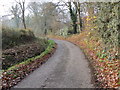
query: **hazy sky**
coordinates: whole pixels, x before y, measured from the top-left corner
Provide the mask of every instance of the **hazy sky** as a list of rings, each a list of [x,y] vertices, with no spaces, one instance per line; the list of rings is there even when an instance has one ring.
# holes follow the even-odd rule
[[[11,8],[11,6],[15,4],[15,0],[0,0],[0,18],[1,16],[6,15],[10,13],[10,8]],[[33,2],[36,1],[36,2],[39,1],[39,2],[51,2],[52,1],[52,2],[58,2],[59,0],[26,0],[26,6],[29,2],[31,2],[31,1]],[[16,0],[16,1],[19,1],[19,0]],[[21,0],[20,0],[21,1]]]
[[[0,17],[4,15],[6,15],[10,13],[10,10],[11,6],[15,4],[15,0],[5,0],[0,0]],[[51,2],[52,1],[52,2],[65,1],[81,1],[79,2],[84,1],[91,1],[89,2],[93,1],[97,1],[96,2],[100,1],[104,2],[109,1],[120,1],[120,0],[30,0],[26,0],[26,4],[27,6],[28,2],[34,2],[34,1],[38,2],[36,1],[41,2]],[[16,1],[20,1],[18,0],[16,0]],[[20,0],[21,1],[23,0]]]

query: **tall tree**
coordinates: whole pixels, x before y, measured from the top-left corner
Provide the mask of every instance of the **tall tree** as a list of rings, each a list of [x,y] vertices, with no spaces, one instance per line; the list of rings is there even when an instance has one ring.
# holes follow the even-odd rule
[[[82,31],[82,20],[80,14],[81,14],[80,3],[81,2],[73,2],[76,8],[78,15],[78,22],[79,26],[78,24],[79,28],[79,31]]]
[[[20,1],[20,0],[18,1],[20,2],[15,1],[19,4],[22,14],[22,22],[25,29],[26,29],[25,16],[25,0]]]
[[[35,35],[36,34],[38,34],[38,31],[39,32],[41,32],[41,33],[39,33],[40,34],[42,33],[42,31],[41,30],[42,24],[41,20],[42,22],[41,17],[41,3],[39,2],[30,2],[28,5],[28,9],[30,13],[31,18],[29,27],[34,28]]]
[[[76,7],[72,7],[72,3],[70,2],[68,2],[68,4],[70,15],[72,21],[74,34],[78,33],[77,32],[77,11]]]
[[[16,28],[20,28],[19,27],[20,15],[21,13],[17,4],[16,5],[11,7],[11,12],[14,16],[15,21],[16,25]]]
[[[47,3],[43,3],[41,7],[42,13],[41,11],[42,15],[42,19],[44,19],[42,21],[44,24],[43,23],[44,27],[44,34],[46,34],[50,31],[49,30],[53,32],[54,33],[58,30],[61,25],[61,21],[59,17],[60,15],[57,10],[56,8],[56,4],[52,3],[53,2],[49,2]],[[56,26],[54,25],[52,24],[56,24]]]
[[[34,2],[30,2],[28,7],[31,13],[32,19],[31,17],[32,21],[31,19],[31,25],[34,26],[35,32],[40,32],[40,34],[44,34],[46,35],[48,33],[54,33],[58,31],[58,29],[63,28],[62,26],[62,22],[61,24],[63,18],[61,18],[61,13],[58,12],[58,9],[56,4],[51,2],[42,3]]]

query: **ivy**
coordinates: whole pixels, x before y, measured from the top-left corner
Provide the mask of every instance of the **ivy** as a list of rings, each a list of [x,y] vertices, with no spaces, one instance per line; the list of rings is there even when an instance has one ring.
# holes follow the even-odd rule
[[[120,2],[116,3],[115,3],[109,2],[111,3],[99,3],[99,6],[100,10],[97,16],[99,18],[97,18],[95,23],[98,28],[97,27],[99,34],[100,32],[100,35],[102,38],[104,42],[107,46],[117,48],[118,46],[119,44],[120,46],[119,30],[120,32],[120,16],[119,18],[120,14],[119,16],[120,8]]]

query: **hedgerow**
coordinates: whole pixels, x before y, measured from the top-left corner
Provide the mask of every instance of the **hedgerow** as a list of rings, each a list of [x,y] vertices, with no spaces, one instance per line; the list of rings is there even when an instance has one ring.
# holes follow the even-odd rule
[[[16,29],[4,27],[2,27],[2,49],[8,49],[14,47],[14,46],[23,44],[28,43],[36,39],[36,37],[35,37],[33,32],[29,29]]]

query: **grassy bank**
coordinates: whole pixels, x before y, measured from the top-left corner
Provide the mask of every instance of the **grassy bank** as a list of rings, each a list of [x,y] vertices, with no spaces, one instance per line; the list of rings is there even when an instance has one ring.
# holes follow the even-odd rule
[[[49,44],[45,51],[43,52],[39,55],[32,58],[30,58],[26,60],[25,61],[15,65],[11,67],[4,71],[3,70],[3,75],[2,82],[3,80],[2,88],[5,89],[9,88],[15,85],[22,80],[22,79],[33,71],[46,61],[50,56],[54,53],[56,46],[55,42],[51,40],[48,40]]]
[[[28,43],[17,46],[15,46],[9,49],[6,49],[2,51],[2,69],[6,70],[7,69],[12,66],[16,64],[24,61],[29,58],[36,56],[40,54],[44,51],[45,51],[45,50],[47,47],[49,43],[48,43],[47,39],[39,39],[32,41]]]
[[[29,58],[36,56],[42,53],[47,48],[48,44],[48,43],[47,39],[43,38],[37,38],[32,31],[33,30],[27,29],[16,29],[4,27],[2,27],[2,69],[5,70],[12,66],[16,64],[24,61],[28,59]]]

